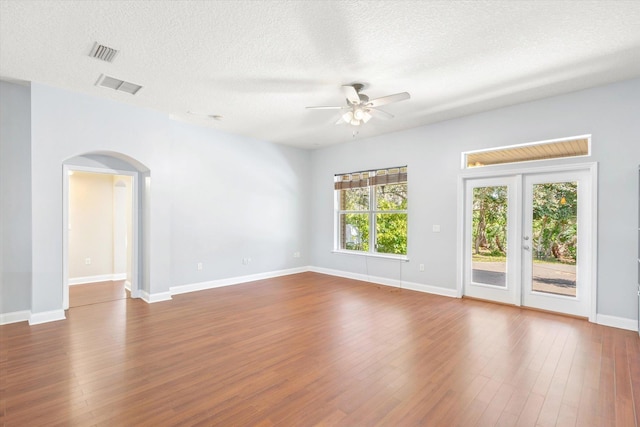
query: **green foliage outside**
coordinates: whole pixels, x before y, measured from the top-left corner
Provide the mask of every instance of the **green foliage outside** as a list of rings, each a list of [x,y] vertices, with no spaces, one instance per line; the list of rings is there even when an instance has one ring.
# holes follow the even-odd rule
[[[369,214],[345,214],[345,223],[352,226],[352,230],[356,233],[351,239],[347,238],[342,238],[345,246],[344,249],[363,251],[369,251]]]
[[[535,260],[576,264],[577,226],[577,182],[564,182],[562,183],[535,184],[533,190],[533,224],[532,247]],[[473,258],[477,261],[495,261],[505,259],[507,246],[507,186],[474,188],[473,201],[473,221],[472,226]]]
[[[392,254],[407,254],[407,213],[387,213],[383,211],[407,210],[407,183],[398,184],[379,185],[375,187],[376,195],[376,252]],[[369,234],[370,226],[368,213],[346,213],[343,218],[342,233],[344,249],[364,251],[369,251]],[[342,210],[369,210],[369,189],[365,187],[345,190],[341,190],[341,200]]]
[[[495,187],[482,187],[474,188],[473,203],[473,212],[472,239],[474,247],[474,254],[497,257],[502,257],[506,256],[507,241],[507,186],[497,186]]]
[[[556,260],[568,263],[575,264],[577,255],[577,182],[565,182],[563,183],[541,184],[534,185],[533,200],[533,232],[532,241],[535,258],[542,260]]]

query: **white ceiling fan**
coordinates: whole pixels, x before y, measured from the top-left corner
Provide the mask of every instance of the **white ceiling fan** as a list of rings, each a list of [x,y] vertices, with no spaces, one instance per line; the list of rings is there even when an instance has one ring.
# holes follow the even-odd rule
[[[378,109],[377,107],[388,104],[405,100],[410,98],[409,92],[404,92],[377,98],[370,100],[368,96],[360,92],[365,86],[360,83],[355,83],[351,85],[343,85],[342,89],[346,97],[346,106],[321,106],[305,107],[308,109],[333,109],[346,110],[336,124],[348,123],[355,126],[368,122],[373,117],[388,119],[395,117],[384,111]]]

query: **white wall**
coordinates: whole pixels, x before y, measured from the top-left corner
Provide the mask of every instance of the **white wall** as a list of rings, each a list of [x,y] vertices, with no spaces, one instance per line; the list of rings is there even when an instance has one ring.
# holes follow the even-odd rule
[[[598,313],[629,319],[637,319],[636,274],[636,235],[638,200],[637,168],[640,163],[640,79],[628,81],[486,112],[401,132],[329,147],[315,151],[312,156],[313,183],[311,209],[311,263],[316,266],[453,289],[456,285],[457,197],[457,185],[461,162],[460,153],[464,151],[587,134],[592,134],[592,161],[599,162]],[[403,264],[377,259],[331,253],[333,246],[333,175],[337,173],[405,164],[409,167],[409,218],[408,255],[411,262]],[[441,225],[441,233],[431,232],[433,224]],[[420,262],[426,265],[426,272],[418,272]],[[575,159],[567,162],[585,162]]]
[[[31,204],[30,193],[31,187],[30,140],[31,136],[30,107],[30,87],[0,81],[0,314],[29,310],[31,305]]]

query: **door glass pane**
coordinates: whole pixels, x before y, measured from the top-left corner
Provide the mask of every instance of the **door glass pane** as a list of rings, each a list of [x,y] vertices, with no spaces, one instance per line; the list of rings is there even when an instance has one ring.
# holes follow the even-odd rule
[[[506,287],[507,243],[507,219],[508,207],[507,186],[495,186],[491,187],[477,187],[473,189],[473,206],[471,250],[472,254],[472,282],[502,287]]]
[[[531,248],[533,257],[532,272],[532,290],[539,292],[576,297],[576,289],[577,237],[577,216],[578,202],[577,191],[578,187],[577,182],[557,182],[551,183],[534,184],[532,193],[533,201],[532,244]]]

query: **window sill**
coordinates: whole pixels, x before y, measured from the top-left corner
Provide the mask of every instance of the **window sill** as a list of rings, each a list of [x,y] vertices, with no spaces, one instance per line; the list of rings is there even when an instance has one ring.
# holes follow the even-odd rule
[[[373,258],[378,258],[396,260],[405,262],[409,262],[409,258],[405,255],[384,254],[378,253],[363,252],[359,251],[335,250],[330,251],[336,254],[340,254],[356,256],[363,256]]]

